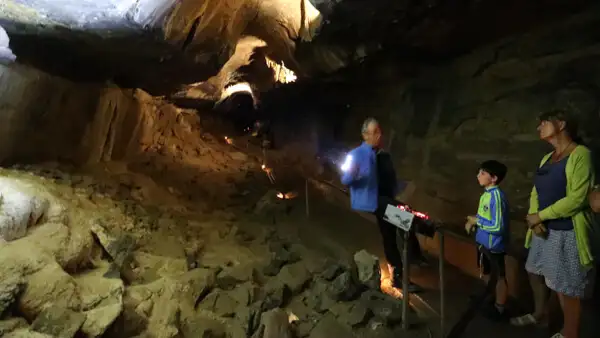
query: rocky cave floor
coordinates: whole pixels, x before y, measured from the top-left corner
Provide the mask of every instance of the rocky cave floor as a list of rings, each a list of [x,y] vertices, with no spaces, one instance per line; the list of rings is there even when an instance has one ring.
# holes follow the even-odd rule
[[[83,168],[75,168],[52,163],[0,169],[0,188],[3,199],[0,221],[4,237],[15,238],[0,244],[0,337],[69,337],[92,336],[121,337],[401,337],[429,337],[429,330],[423,327],[401,332],[401,301],[379,292],[379,262],[365,251],[355,254],[355,264],[349,264],[310,249],[284,229],[294,215],[269,187],[259,164],[209,135],[188,128],[186,138],[174,133],[160,137],[157,145],[147,148],[140,157],[127,163],[109,162]]]

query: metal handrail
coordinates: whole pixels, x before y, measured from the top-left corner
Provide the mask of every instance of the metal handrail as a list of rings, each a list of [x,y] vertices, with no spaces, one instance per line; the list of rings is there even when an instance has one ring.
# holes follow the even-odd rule
[[[488,296],[492,295],[495,291],[496,285],[499,279],[499,267],[496,261],[492,257],[492,253],[487,248],[480,246],[481,253],[490,261],[491,271],[490,279],[484,291],[474,299],[471,305],[454,325],[449,332],[446,338],[457,338],[462,336],[469,324],[473,319],[480,308],[481,308]],[[442,335],[443,337],[443,330]]]
[[[476,312],[483,304],[488,296],[494,292],[499,276],[499,267],[493,259],[490,251],[482,247],[481,252],[489,259],[491,266],[491,275],[490,280],[483,293],[474,299],[471,305],[454,325],[446,337],[445,332],[445,267],[445,236],[448,235],[465,242],[469,238],[443,226],[440,222],[430,222],[429,226],[433,226],[439,237],[439,267],[440,289],[440,334],[442,338],[457,338],[461,336],[475,316]],[[407,290],[409,280],[408,265],[409,267],[408,246],[408,232],[404,233],[405,244],[403,250],[404,269],[403,274],[403,290]],[[403,302],[403,328],[407,330],[408,326],[407,316],[408,297]],[[316,180],[318,182],[326,185],[348,195],[348,191],[326,181]],[[308,180],[305,176],[306,214],[309,217]],[[232,144],[231,145],[239,151],[246,152],[247,150]],[[263,161],[267,158],[263,150]],[[420,230],[418,225],[416,230]]]
[[[439,239],[439,255],[438,259],[439,263],[439,274],[440,282],[439,286],[440,290],[440,336],[447,338],[458,338],[464,333],[469,324],[474,318],[477,312],[482,306],[489,295],[493,293],[499,277],[499,267],[492,258],[492,254],[487,248],[481,247],[481,253],[487,257],[491,265],[491,274],[490,279],[483,293],[475,297],[471,305],[453,326],[446,336],[445,331],[445,322],[446,318],[445,303],[445,236],[449,235],[454,238],[466,242],[474,238],[463,235],[446,226],[439,222],[432,222]],[[408,273],[409,259],[407,247],[408,239],[408,233],[404,232],[404,238],[405,244],[403,250],[403,289],[406,290],[409,283]],[[349,192],[340,188],[328,182],[318,181],[346,194]],[[405,299],[403,303],[403,319],[408,313],[407,309],[408,299]],[[403,320],[403,328],[407,330],[408,326],[407,320]]]

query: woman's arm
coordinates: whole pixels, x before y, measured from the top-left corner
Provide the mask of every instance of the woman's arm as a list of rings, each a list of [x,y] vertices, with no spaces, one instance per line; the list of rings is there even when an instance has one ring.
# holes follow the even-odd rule
[[[567,174],[571,182],[567,182],[567,192],[566,196],[543,210],[539,211],[539,217],[543,220],[547,220],[567,217],[571,217],[582,209],[588,206],[588,195],[593,179],[593,172],[590,153],[587,149],[579,154],[570,154],[577,157],[572,159],[575,161],[573,165],[573,172]]]
[[[535,185],[532,189],[530,196],[528,214],[534,214],[538,212],[539,207],[538,200],[538,196],[536,188],[535,189]]]

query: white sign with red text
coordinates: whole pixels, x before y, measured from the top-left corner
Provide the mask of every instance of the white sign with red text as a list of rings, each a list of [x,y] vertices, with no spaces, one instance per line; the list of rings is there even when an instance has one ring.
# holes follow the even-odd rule
[[[412,226],[414,218],[414,214],[410,212],[393,205],[388,205],[385,211],[384,220],[405,231],[409,231]]]

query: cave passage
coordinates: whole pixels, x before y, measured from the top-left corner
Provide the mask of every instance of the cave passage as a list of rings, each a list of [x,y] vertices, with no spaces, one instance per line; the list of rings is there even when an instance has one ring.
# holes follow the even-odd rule
[[[508,165],[508,175],[500,186],[509,198],[510,239],[505,260],[509,298],[504,319],[531,312],[534,303],[523,261],[531,188],[539,162],[551,149],[540,139],[538,114],[553,109],[566,109],[578,126],[578,134],[593,155],[600,151],[600,7],[590,0],[481,1],[227,0],[60,1],[7,0],[0,4],[0,321],[1,337],[162,337],[341,338],[436,337],[549,338],[562,329],[563,314],[555,296],[549,300],[549,327],[517,327],[487,318],[488,299],[469,297],[493,291],[481,282],[476,243],[464,231],[465,217],[475,213],[482,190],[475,177],[483,161],[494,159]],[[379,121],[397,192],[398,206],[415,214],[419,241],[408,246],[410,281],[424,289],[405,298],[385,257],[378,221],[371,213],[352,211],[348,189],[340,180],[347,153],[361,144],[363,123],[369,116]],[[580,338],[596,337],[600,292],[582,303]],[[443,279],[438,267],[443,247]],[[438,227],[446,234],[441,242]]]

